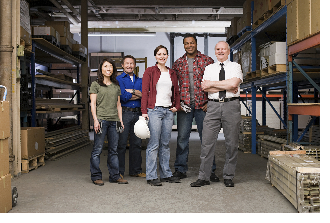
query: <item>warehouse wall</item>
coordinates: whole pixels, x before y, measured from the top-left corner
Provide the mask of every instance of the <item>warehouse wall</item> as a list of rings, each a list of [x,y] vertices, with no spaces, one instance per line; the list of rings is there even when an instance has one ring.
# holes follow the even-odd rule
[[[137,58],[142,58],[147,57],[147,61],[148,67],[154,65],[156,61],[155,60],[153,50],[159,45],[164,45],[168,49],[170,55],[170,41],[168,33],[163,33],[159,32],[153,37],[119,37],[107,36],[97,37],[92,36],[88,37],[88,53],[101,52],[124,52],[125,55],[128,54],[132,55]],[[183,37],[176,37],[174,41],[174,54],[175,60],[181,56],[185,53],[183,45]],[[216,60],[214,52],[214,47],[218,41],[223,40],[225,41],[226,38],[214,37],[208,37],[208,51],[209,56]],[[200,37],[197,37],[197,42],[198,44],[197,49],[203,53],[204,53],[204,38]],[[138,64],[140,71],[140,75],[143,75],[145,69],[143,64]],[[74,40],[81,42],[81,38],[78,34],[74,34]],[[167,66],[170,66],[170,57],[167,62]]]

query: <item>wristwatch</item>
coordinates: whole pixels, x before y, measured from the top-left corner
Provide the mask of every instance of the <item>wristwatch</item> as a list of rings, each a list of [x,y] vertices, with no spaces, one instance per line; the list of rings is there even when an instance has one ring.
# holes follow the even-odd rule
[[[132,94],[135,95],[135,90],[134,88]]]

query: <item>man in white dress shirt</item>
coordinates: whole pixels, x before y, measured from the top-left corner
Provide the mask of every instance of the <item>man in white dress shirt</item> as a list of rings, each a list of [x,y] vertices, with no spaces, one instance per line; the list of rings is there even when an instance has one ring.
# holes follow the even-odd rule
[[[225,187],[234,187],[233,179],[235,174],[238,150],[239,129],[241,118],[241,112],[239,99],[240,91],[239,85],[243,80],[243,75],[241,67],[238,63],[232,62],[228,59],[230,52],[229,45],[223,41],[219,41],[215,47],[215,54],[217,58],[216,62],[207,66],[205,69],[202,85],[202,89],[208,93],[208,109],[203,124],[201,155],[200,154],[201,162],[198,179],[196,182],[191,183],[191,187],[199,187],[210,184],[211,169],[217,141],[218,135],[222,125],[225,138],[226,155],[225,159],[225,163],[223,171],[223,176]]]

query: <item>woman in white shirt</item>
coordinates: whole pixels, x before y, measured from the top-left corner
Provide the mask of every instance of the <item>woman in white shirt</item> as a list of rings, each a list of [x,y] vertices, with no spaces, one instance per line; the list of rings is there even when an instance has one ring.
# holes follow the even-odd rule
[[[168,49],[160,44],[154,51],[154,55],[157,61],[155,66],[147,68],[143,76],[142,85],[142,93],[141,106],[142,116],[149,120],[150,139],[146,151],[146,179],[148,184],[155,186],[161,186],[163,182],[180,182],[179,178],[172,177],[172,173],[169,164],[170,155],[169,140],[170,142],[174,114],[180,106],[180,100],[177,76],[175,71],[165,66],[168,58]],[[159,152],[160,181],[158,180],[157,173],[157,155]]]

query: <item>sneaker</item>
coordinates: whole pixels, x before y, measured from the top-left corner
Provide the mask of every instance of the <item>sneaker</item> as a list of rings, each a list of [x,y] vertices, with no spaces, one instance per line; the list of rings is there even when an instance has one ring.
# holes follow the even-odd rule
[[[173,173],[173,177],[180,177],[178,178],[182,179],[187,177],[186,173],[178,172],[180,171],[176,171]]]
[[[94,184],[99,186],[103,186],[104,184],[104,182],[100,179],[93,181]]]
[[[200,187],[206,185],[210,185],[210,181],[207,181],[198,179],[197,181],[190,184],[191,187]]]
[[[172,177],[165,178],[161,178],[160,181],[162,182],[177,183],[181,183],[180,178],[178,177],[170,176]]]
[[[211,173],[210,180],[212,182],[219,182],[220,181],[219,177],[216,176],[215,173]]]
[[[144,173],[138,173],[140,174],[130,175],[132,177],[140,177],[145,178],[146,176],[146,174]]]
[[[147,180],[147,183],[151,185],[152,186],[162,186],[162,184],[158,179],[155,179],[151,180]]]
[[[120,178],[116,181],[110,181],[110,183],[114,183],[123,184],[128,184],[128,181],[123,179],[124,178]]]

